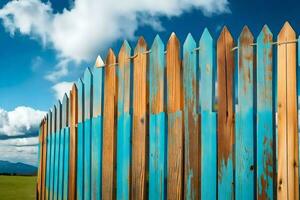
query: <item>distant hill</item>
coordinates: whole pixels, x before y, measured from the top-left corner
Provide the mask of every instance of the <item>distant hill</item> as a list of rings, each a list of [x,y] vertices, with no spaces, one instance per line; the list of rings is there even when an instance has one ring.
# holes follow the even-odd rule
[[[0,174],[18,175],[36,175],[37,173],[37,167],[30,165],[18,162],[19,163],[14,163],[7,161],[1,161],[0,159]]]

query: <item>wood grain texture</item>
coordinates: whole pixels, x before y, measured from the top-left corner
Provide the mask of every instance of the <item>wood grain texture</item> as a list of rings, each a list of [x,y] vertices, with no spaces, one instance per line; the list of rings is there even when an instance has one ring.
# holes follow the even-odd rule
[[[216,68],[214,59],[215,57],[215,51],[213,39],[208,30],[209,29],[205,29],[203,33],[199,42],[200,49],[199,54],[199,65],[201,77],[200,80],[200,92],[201,118],[201,147],[201,179],[201,199],[217,199],[217,174],[216,172],[217,166],[217,116],[213,109],[215,101],[215,94],[214,92],[215,88]]]
[[[43,149],[42,146],[43,130],[43,120],[40,124],[39,131],[39,135],[38,139],[39,143],[38,144],[38,165],[37,182],[36,190],[37,194],[37,199],[42,199],[42,184],[41,186],[42,180],[42,149]]]
[[[183,150],[184,146],[183,141],[183,118],[181,110],[182,88],[181,64],[180,57],[180,45],[179,41],[173,32],[169,39],[167,46],[166,64],[167,82],[167,114],[168,133],[167,138],[168,138],[167,167],[167,199],[183,199]]]
[[[236,113],[236,120],[235,145],[236,149],[235,158],[236,163],[235,188],[236,199],[253,199],[255,195],[254,176],[254,109],[253,78],[253,46],[250,45],[253,43],[253,37],[250,31],[246,25],[239,37],[238,46],[238,103]]]
[[[167,46],[166,60],[166,64],[167,82],[167,101],[168,101],[167,105],[167,109],[168,113],[177,112],[181,107],[181,87],[182,83],[181,76],[181,70],[180,49],[180,44],[178,39],[175,34],[176,33],[172,33],[169,39]]]
[[[70,154],[69,167],[70,165],[69,172],[69,192],[68,196],[71,200],[76,198],[76,183],[77,175],[76,171],[77,163],[77,133],[78,113],[78,99],[77,88],[75,84],[74,83],[70,92],[70,117],[69,121],[70,133]]]
[[[56,118],[55,120],[56,112],[56,107],[54,106],[51,112],[51,135],[50,133],[51,141],[51,159],[50,164],[51,162],[50,173],[50,188],[49,195],[50,199],[53,199],[54,181],[54,168],[55,150],[55,124]]]
[[[87,68],[85,71],[83,80],[84,82],[84,198],[86,199],[90,199],[91,197],[91,139],[92,125],[91,120],[93,112],[93,106],[92,108],[93,103],[92,98],[93,92],[92,94],[93,84],[93,77],[90,68]]]
[[[132,139],[132,178],[131,199],[144,199],[146,196],[146,180],[147,158],[147,119],[146,115],[147,107],[147,69],[148,56],[143,52],[147,51],[147,45],[143,37],[139,38],[134,54],[138,56],[136,56],[133,61],[133,106]]]
[[[274,198],[273,194],[274,190],[273,190],[275,173],[274,164],[274,156],[273,151],[274,147],[273,130],[273,106],[272,83],[273,79],[272,75],[273,71],[272,52],[272,42],[273,38],[272,34],[267,26],[265,25],[262,30],[257,39],[257,108],[257,116],[256,139],[257,137],[256,146],[256,166],[257,172],[256,176],[257,190],[257,199],[272,199]]]
[[[61,176],[61,172],[59,167],[60,163],[60,150],[61,144],[60,146],[61,136],[60,138],[61,132],[61,122],[62,110],[62,106],[60,100],[59,100],[56,105],[57,111],[56,116],[55,141],[55,153],[54,168],[55,166],[54,173],[54,199],[59,199],[61,196],[60,184],[59,179]]]
[[[47,142],[47,153],[46,170],[46,181],[45,185],[46,189],[45,194],[45,199],[49,199],[49,191],[50,175],[50,169],[51,163],[50,165],[51,153],[51,136],[50,138],[51,130],[51,123],[50,112],[48,112],[46,117],[47,125],[47,136],[46,134]]]
[[[217,69],[218,91],[218,199],[232,199],[234,196],[234,164],[233,160],[234,152],[234,86],[234,52],[231,50],[234,46],[234,41],[228,29],[224,27],[218,39],[217,44],[217,63],[218,71]]]
[[[104,102],[103,125],[103,147],[102,178],[102,186],[102,199],[115,199],[115,167],[116,163],[115,159],[116,155],[116,132],[115,128],[116,124],[115,120],[116,106],[116,66],[111,64],[116,63],[116,58],[114,53],[112,49],[110,49],[107,56],[106,60],[105,71],[104,97]]]
[[[165,181],[167,164],[166,161],[166,132],[167,125],[166,127],[165,123],[166,119],[164,111],[164,81],[165,74],[164,55],[164,45],[159,36],[157,35],[155,38],[151,48],[151,52],[149,56],[149,104],[150,108],[149,119],[149,193],[148,195],[149,199],[166,199],[166,179]]]
[[[185,162],[184,167],[184,172],[185,176],[184,183],[184,189],[185,199],[199,199],[199,181],[200,177],[199,175],[200,169],[199,165],[200,151],[200,145],[199,141],[200,137],[199,124],[197,110],[197,79],[196,53],[194,50],[196,47],[196,43],[191,34],[189,34],[186,39],[183,46],[183,52],[184,56],[183,61],[183,79],[184,101],[184,153]]]
[[[80,200],[84,199],[83,194],[83,170],[84,160],[83,162],[84,156],[84,143],[83,145],[84,137],[84,128],[83,124],[84,114],[84,84],[81,79],[79,79],[76,84],[77,90],[78,100],[77,98],[78,106],[78,118],[77,137],[77,184],[76,199]]]
[[[299,163],[298,151],[297,120],[297,111],[296,80],[296,43],[289,43],[287,44],[279,44],[278,47],[278,115],[278,165],[277,188],[277,195],[278,199],[299,199],[299,181],[298,177],[299,173],[298,169]],[[278,42],[294,41],[296,37],[295,33],[290,24],[286,22],[279,34],[277,38]]]
[[[124,42],[119,52],[118,56],[117,87],[118,93],[117,91],[118,98],[117,105],[118,109],[117,116],[117,172],[117,178],[116,182],[117,186],[116,198],[125,200],[130,199],[130,192],[131,178],[130,174],[131,152],[131,121],[130,110],[131,86],[132,88],[131,79],[132,81],[131,72],[131,61],[129,58],[131,55],[131,48],[126,40]]]
[[[104,67],[99,67],[98,68],[96,64],[93,68],[93,89],[92,93],[93,103],[92,131],[91,140],[92,138],[91,155],[92,159],[91,160],[91,187],[91,199],[101,199],[101,191],[102,187],[101,185],[102,163],[102,122],[104,95]],[[96,62],[97,64],[101,59],[99,55]]]

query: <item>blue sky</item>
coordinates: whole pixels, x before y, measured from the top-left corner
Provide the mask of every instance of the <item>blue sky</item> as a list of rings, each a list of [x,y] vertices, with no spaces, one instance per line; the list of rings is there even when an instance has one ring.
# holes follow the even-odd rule
[[[86,67],[93,65],[98,54],[104,59],[108,48],[112,47],[117,54],[123,39],[128,39],[133,49],[138,36],[143,35],[150,46],[156,34],[159,33],[163,40],[167,41],[171,33],[175,32],[179,38],[183,42],[188,33],[192,33],[195,39],[199,39],[204,28],[208,28],[215,39],[225,24],[236,39],[245,24],[247,25],[256,37],[265,23],[269,26],[275,37],[285,21],[289,21],[298,34],[300,30],[300,2],[287,0],[283,2],[278,0],[268,0],[264,1],[252,0],[167,0],[163,3],[157,0],[123,0],[124,5],[116,6],[118,1],[111,1],[111,4],[103,0],[24,0],[16,1],[0,0],[0,43],[1,47],[0,58],[0,160],[19,161],[32,164],[36,163],[37,128],[41,117],[70,86],[72,81],[77,80],[83,73]],[[20,152],[28,157],[20,156]]]

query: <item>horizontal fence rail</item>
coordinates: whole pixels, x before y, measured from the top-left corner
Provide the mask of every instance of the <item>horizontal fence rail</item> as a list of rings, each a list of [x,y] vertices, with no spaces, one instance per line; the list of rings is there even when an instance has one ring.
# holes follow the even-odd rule
[[[275,40],[268,26],[264,26],[256,40],[246,25],[235,42],[226,26],[221,32],[218,40],[214,40],[206,28],[198,42],[189,34],[182,46],[173,32],[165,45],[158,35],[150,46],[140,37],[134,50],[125,40],[117,56],[111,48],[108,52],[105,65],[99,56],[94,67],[86,69],[84,76],[75,83],[70,92],[50,110],[41,123],[39,138],[39,166],[37,186],[37,199],[47,199],[193,199],[299,199],[299,131],[298,114],[300,79],[298,74],[300,67],[300,43],[290,24],[286,22]]]

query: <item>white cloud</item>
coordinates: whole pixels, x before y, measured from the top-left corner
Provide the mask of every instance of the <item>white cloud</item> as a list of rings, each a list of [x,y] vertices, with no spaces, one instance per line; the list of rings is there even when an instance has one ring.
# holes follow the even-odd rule
[[[4,140],[0,140],[0,160],[4,160],[12,162],[20,162],[37,166],[38,154],[38,146],[34,144],[38,144],[38,139],[37,137],[33,137],[34,138],[13,139]]]
[[[56,99],[58,99],[62,100],[65,93],[67,93],[68,94],[72,87],[73,83],[74,82],[62,82],[55,84],[52,88],[52,89],[54,92]]]
[[[11,136],[31,135],[35,133],[37,134],[41,120],[45,115],[45,112],[28,107],[20,106],[11,111],[7,111],[3,109],[0,108],[0,135]]]
[[[157,30],[163,30],[159,20],[161,16],[171,17],[178,16],[193,9],[201,10],[207,16],[229,12],[228,4],[228,0],[128,0],[112,0],[108,1],[104,0],[75,0],[74,5],[71,10],[65,10],[61,13],[54,13],[50,3],[44,3],[40,0],[13,0],[6,4],[0,11],[0,17],[3,21],[3,25],[13,36],[17,31],[24,35],[40,40],[45,45],[49,45],[53,48],[58,51],[58,57],[60,61],[56,68],[54,73],[50,73],[46,78],[50,80],[56,80],[61,77],[68,74],[68,65],[71,60],[79,64],[82,61],[89,61],[96,56],[97,51],[106,49],[114,40],[124,38],[131,39],[135,37],[135,32],[140,25],[148,25]]]

